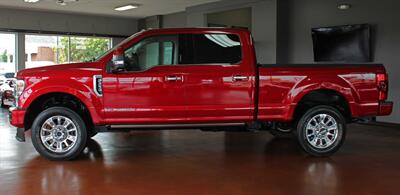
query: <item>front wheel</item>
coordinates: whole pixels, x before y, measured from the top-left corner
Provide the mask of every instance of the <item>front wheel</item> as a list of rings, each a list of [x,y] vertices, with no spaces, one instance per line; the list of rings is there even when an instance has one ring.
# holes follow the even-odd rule
[[[305,151],[309,154],[316,156],[329,156],[336,152],[340,148],[343,143],[345,139],[346,129],[346,122],[344,118],[340,112],[333,107],[329,106],[317,106],[312,108],[305,113],[299,121],[297,127],[297,136],[300,144]]]
[[[32,127],[32,142],[36,150],[43,156],[51,160],[71,160],[76,158],[82,152],[86,145],[87,137],[86,127],[81,117],[76,113],[70,109],[62,107],[52,107],[41,112],[34,121]]]

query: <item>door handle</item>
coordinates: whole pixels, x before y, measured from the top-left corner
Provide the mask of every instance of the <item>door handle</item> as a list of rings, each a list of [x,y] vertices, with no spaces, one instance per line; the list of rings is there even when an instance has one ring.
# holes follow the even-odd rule
[[[247,76],[235,75],[237,76],[233,76],[233,81],[245,81],[249,80],[249,77]]]
[[[167,76],[166,79],[168,81],[182,81],[183,79],[183,77],[181,76]]]

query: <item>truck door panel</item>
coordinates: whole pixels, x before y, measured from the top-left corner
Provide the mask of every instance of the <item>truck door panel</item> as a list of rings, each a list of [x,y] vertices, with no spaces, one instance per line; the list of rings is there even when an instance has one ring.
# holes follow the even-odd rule
[[[193,44],[185,48],[193,48],[192,57],[185,62],[181,62],[187,67],[187,74],[185,74],[185,92],[188,110],[188,120],[192,122],[227,122],[246,121],[251,119],[252,111],[253,91],[255,87],[253,85],[253,77],[254,73],[247,61],[243,60],[244,56],[242,52],[240,39],[238,35],[216,34],[194,34],[187,37],[193,41],[187,41]]]
[[[125,50],[125,61],[127,70],[112,77],[104,79],[104,87],[107,88],[107,79],[115,79],[115,89],[111,89],[110,85],[108,91],[115,93],[107,93],[107,89],[105,89],[105,113],[110,123],[143,124],[148,123],[181,122],[186,120],[186,107],[184,103],[183,72],[184,67],[177,66],[178,36],[163,36],[149,37],[142,40]]]

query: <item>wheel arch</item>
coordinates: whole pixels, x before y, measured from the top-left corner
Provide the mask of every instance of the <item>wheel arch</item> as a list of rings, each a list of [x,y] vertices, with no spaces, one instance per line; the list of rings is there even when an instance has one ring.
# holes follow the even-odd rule
[[[93,104],[89,103],[77,93],[72,94],[67,91],[58,91],[46,91],[45,93],[41,93],[33,98],[29,99],[29,103],[27,102],[29,106],[26,108],[26,112],[24,120],[24,125],[26,130],[30,129],[33,122],[36,116],[42,111],[48,108],[58,106],[66,107],[71,109],[78,113],[83,119],[88,127],[92,126],[94,125],[93,118]]]
[[[343,116],[347,122],[352,122],[352,111],[349,102],[353,101],[352,96],[350,98],[337,90],[333,89],[325,88],[319,88],[317,89],[311,90],[301,96],[297,97],[296,106],[292,114],[292,119],[297,120],[309,109],[316,106],[320,105],[324,105],[331,106],[337,109]]]

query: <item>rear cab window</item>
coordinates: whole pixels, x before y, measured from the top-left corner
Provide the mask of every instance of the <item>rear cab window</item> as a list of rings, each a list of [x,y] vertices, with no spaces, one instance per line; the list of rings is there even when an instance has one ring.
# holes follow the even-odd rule
[[[181,45],[185,45],[181,49],[180,54],[181,64],[234,64],[239,64],[242,60],[242,45],[239,36],[234,34],[191,34],[189,35],[183,35],[186,37],[181,37]]]

